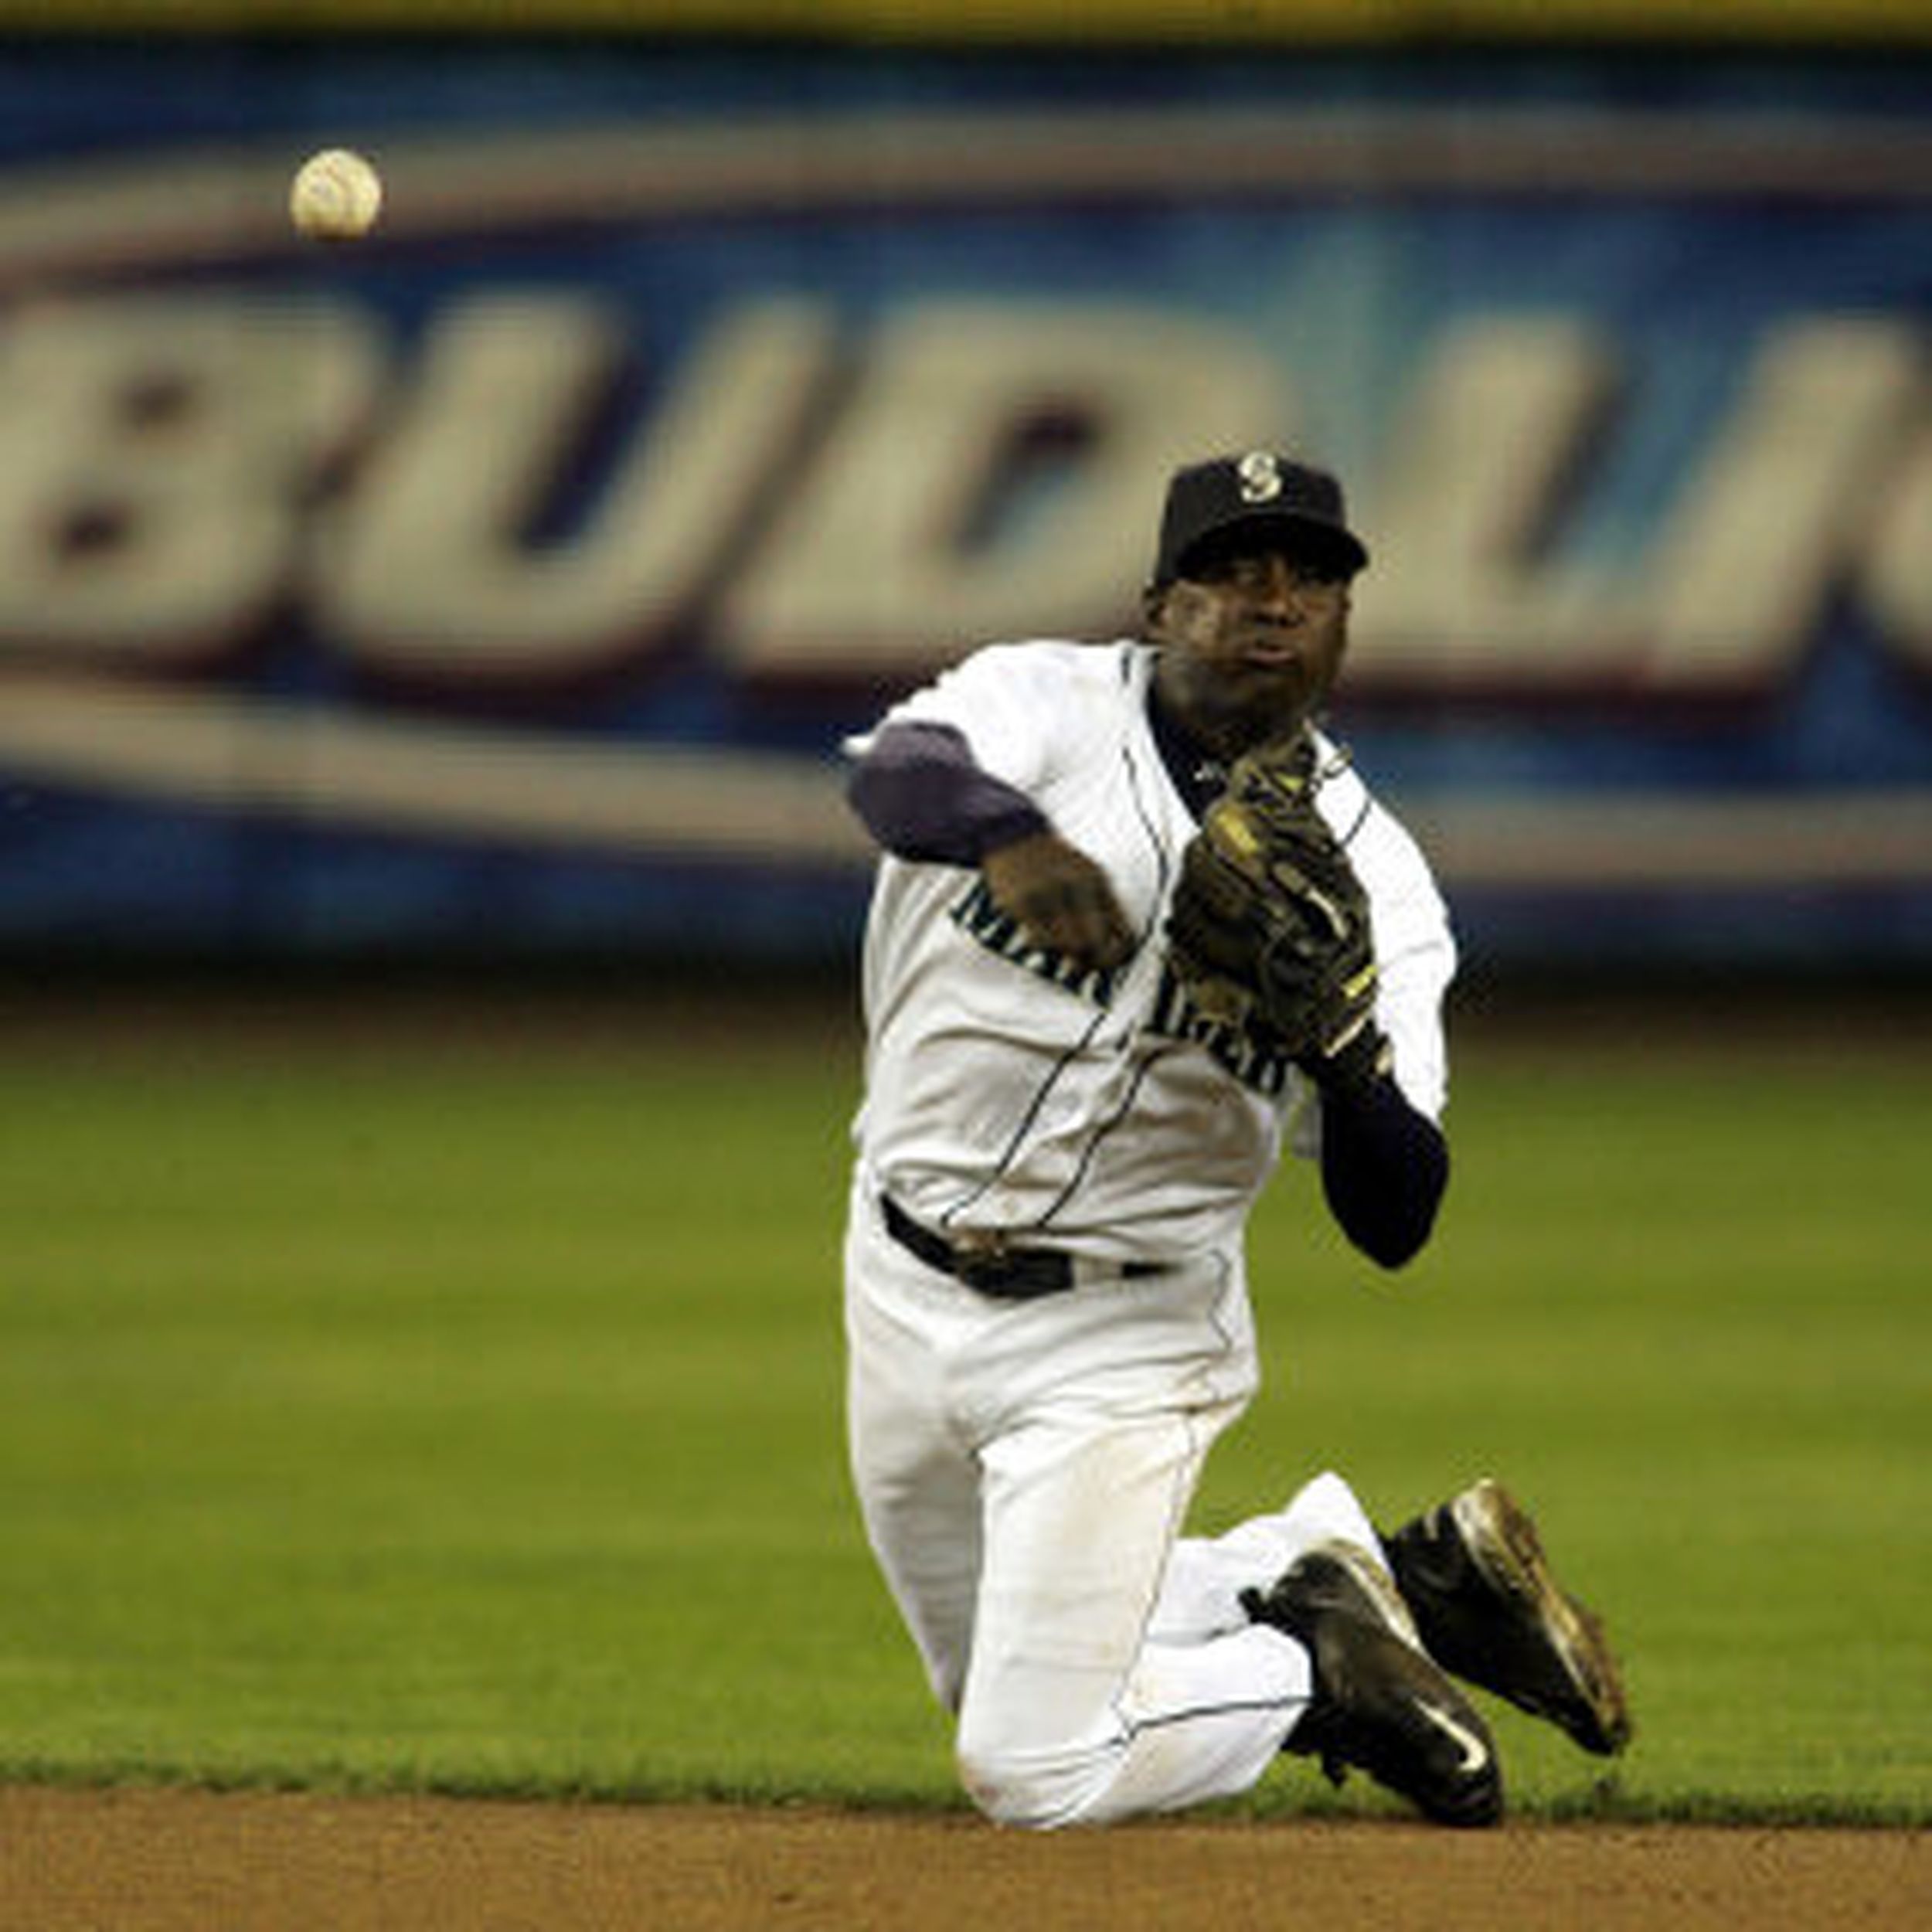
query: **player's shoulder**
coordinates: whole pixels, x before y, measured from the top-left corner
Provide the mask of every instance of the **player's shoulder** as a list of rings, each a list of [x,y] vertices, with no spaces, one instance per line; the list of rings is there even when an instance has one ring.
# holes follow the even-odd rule
[[[1050,686],[1124,689],[1131,679],[1135,645],[1127,640],[1100,642],[1058,638],[1038,638],[984,643],[970,651],[956,668],[963,674],[1018,679]]]
[[[1376,793],[1345,748],[1318,730],[1315,734],[1321,780],[1320,801],[1322,815],[1359,869],[1366,861],[1391,876],[1430,881],[1430,867],[1420,842],[1394,810]]]
[[[998,720],[1001,730],[1040,741],[1086,740],[1094,734],[1111,730],[1137,689],[1131,644],[1101,645],[1050,638],[982,644],[939,678],[928,695],[931,706],[982,721]]]

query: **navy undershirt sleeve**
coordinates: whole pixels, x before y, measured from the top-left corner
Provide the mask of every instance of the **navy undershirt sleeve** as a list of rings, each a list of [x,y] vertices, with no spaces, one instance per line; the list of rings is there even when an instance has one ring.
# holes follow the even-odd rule
[[[979,767],[963,734],[951,725],[909,723],[890,725],[879,731],[849,778],[846,798],[878,844],[903,859],[975,866],[987,852],[1050,828],[1047,818],[1024,794]]]
[[[1325,1196],[1335,1219],[1354,1246],[1385,1268],[1398,1268],[1418,1253],[1428,1240],[1449,1179],[1449,1155],[1446,1140],[1438,1126],[1410,1106],[1391,1080],[1379,1076],[1354,1087],[1331,1089],[1322,1094],[1321,1169]]]

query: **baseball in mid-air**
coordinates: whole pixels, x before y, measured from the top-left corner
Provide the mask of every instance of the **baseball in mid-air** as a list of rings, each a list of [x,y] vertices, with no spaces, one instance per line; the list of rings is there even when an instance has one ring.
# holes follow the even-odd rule
[[[375,225],[381,209],[383,190],[380,175],[366,157],[352,149],[337,148],[318,151],[303,163],[294,178],[290,192],[290,215],[299,233],[312,239],[334,241],[352,240],[366,235]]]

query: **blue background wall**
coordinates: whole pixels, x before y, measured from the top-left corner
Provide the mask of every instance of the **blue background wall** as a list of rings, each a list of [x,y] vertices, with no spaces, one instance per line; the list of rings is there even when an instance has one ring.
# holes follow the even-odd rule
[[[1471,950],[1504,963],[1643,959],[1916,965],[1932,959],[1932,66],[1914,55],[1699,50],[975,48],[471,36],[245,39],[213,33],[167,43],[17,37],[0,54],[0,947],[333,958],[411,947],[512,957],[716,950],[789,961],[844,955],[863,906],[864,854],[837,798],[838,741],[937,662],[1023,626],[1107,637],[1130,624],[1167,464],[1200,449],[1288,439],[1341,468],[1374,552],[1337,729],[1437,854]],[[389,204],[371,242],[320,250],[287,231],[285,182],[308,149],[342,142],[382,162]]]

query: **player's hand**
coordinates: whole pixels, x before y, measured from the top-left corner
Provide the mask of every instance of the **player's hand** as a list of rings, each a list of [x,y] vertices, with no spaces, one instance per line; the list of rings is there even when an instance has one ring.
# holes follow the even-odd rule
[[[981,869],[995,904],[1022,927],[1034,942],[1088,966],[1106,968],[1122,964],[1133,952],[1136,937],[1103,869],[1079,849],[1051,831],[1034,833],[985,855]]]

